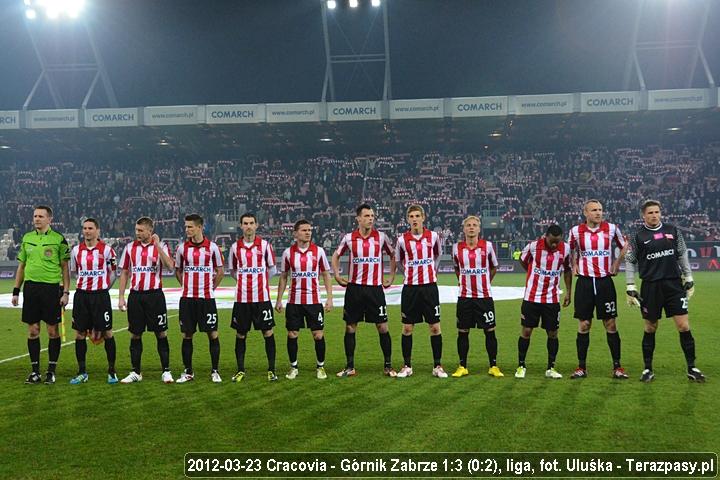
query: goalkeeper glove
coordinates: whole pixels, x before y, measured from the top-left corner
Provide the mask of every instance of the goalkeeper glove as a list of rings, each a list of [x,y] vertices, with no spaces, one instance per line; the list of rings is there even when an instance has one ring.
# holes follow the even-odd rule
[[[694,294],[694,283],[693,278],[691,275],[687,275],[689,276],[683,277],[683,287],[686,291],[687,295],[687,298],[690,299]]]
[[[628,284],[626,288],[627,304],[632,307],[640,307],[642,299],[639,294],[634,284]]]

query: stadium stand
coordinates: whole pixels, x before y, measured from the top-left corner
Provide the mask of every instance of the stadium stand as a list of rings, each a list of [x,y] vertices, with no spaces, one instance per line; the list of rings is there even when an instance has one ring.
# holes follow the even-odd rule
[[[380,155],[278,159],[249,156],[244,158],[156,163],[125,161],[120,164],[99,164],[88,159],[53,164],[40,161],[32,165],[9,162],[0,167],[0,197],[9,199],[0,213],[0,227],[4,228],[0,242],[0,259],[14,258],[18,232],[26,231],[34,204],[48,203],[56,209],[54,229],[67,233],[70,241],[77,241],[81,219],[92,215],[102,223],[104,236],[122,245],[133,237],[134,219],[147,214],[156,220],[159,233],[174,243],[183,237],[181,215],[197,211],[207,219],[207,226],[225,252],[235,236],[222,230],[223,223],[235,222],[243,211],[256,212],[265,237],[290,238],[292,222],[303,216],[312,220],[316,228],[316,241],[328,248],[336,246],[340,233],[354,228],[353,208],[363,200],[377,206],[378,227],[393,236],[405,229],[404,210],[409,203],[421,203],[429,213],[429,227],[441,232],[445,245],[455,240],[462,218],[469,213],[500,217],[495,229],[485,226],[485,237],[495,241],[528,240],[541,234],[545,225],[556,222],[567,227],[582,220],[578,205],[588,198],[597,197],[604,201],[608,218],[627,229],[638,221],[637,205],[643,198],[657,198],[665,204],[666,219],[684,228],[689,240],[720,240],[720,143],[711,143],[695,147],[680,145],[670,148],[653,145],[629,148],[577,148],[569,150],[511,151],[453,154],[433,152]]]

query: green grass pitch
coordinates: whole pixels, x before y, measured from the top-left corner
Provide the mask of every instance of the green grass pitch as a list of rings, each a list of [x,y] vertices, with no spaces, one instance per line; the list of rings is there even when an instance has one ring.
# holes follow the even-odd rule
[[[611,380],[611,364],[603,327],[596,322],[592,331],[588,365],[590,377],[579,382],[567,379],[576,365],[575,326],[571,307],[562,311],[557,369],[566,377],[555,381],[544,378],[546,352],[544,331],[535,330],[528,355],[528,377],[521,381],[511,377],[516,365],[520,300],[496,302],[499,346],[498,363],[507,376],[501,379],[488,378],[483,333],[472,330],[468,378],[439,380],[431,376],[432,362],[427,327],[419,324],[414,335],[414,377],[402,380],[383,377],[381,354],[375,327],[365,324],[358,328],[356,359],[357,377],[338,380],[333,374],[344,366],[342,309],[336,309],[326,316],[328,381],[314,378],[314,351],[310,333],[301,331],[299,359],[302,374],[294,381],[285,380],[287,358],[283,315],[276,317],[278,382],[268,383],[265,377],[266,362],[261,334],[251,331],[246,361],[247,377],[240,385],[229,382],[235,369],[233,332],[228,309],[220,311],[221,371],[225,382],[218,385],[209,382],[209,359],[206,335],[196,335],[194,363],[197,381],[184,385],[162,385],[154,336],[144,335],[143,383],[110,386],[105,383],[105,353],[102,346],[88,346],[89,383],[74,387],[67,383],[77,370],[73,345],[62,347],[56,386],[22,384],[30,369],[27,357],[0,363],[0,478],[183,478],[183,454],[197,451],[720,451],[720,367],[717,293],[720,289],[720,274],[698,273],[690,320],[695,339],[699,366],[708,376],[707,384],[692,384],[684,377],[685,364],[674,323],[664,319],[658,331],[655,364],[656,381],[648,385],[637,381],[642,367],[641,349],[642,323],[639,312],[626,306],[621,288],[618,326],[622,339],[623,363],[632,378],[627,382]],[[20,309],[0,308],[0,361],[26,353],[26,326],[20,322]],[[454,304],[442,306],[445,369],[452,372],[457,365]],[[170,311],[171,366],[176,377],[181,368],[180,335],[176,311]],[[401,367],[399,307],[389,307],[395,368]],[[129,334],[125,330],[117,333],[119,375],[129,372]],[[522,286],[522,275],[498,275],[495,285]],[[115,329],[126,327],[125,313],[114,312]],[[9,293],[13,284],[3,280],[0,293]],[[451,285],[455,279],[445,274],[440,281]],[[47,352],[41,353],[42,367],[47,366]],[[624,286],[622,276],[615,285]],[[43,327],[43,349],[47,338]]]

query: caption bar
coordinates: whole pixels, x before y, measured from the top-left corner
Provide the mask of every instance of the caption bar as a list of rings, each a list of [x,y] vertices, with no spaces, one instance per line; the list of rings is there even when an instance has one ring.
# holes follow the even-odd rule
[[[440,453],[336,452],[220,453],[199,452],[185,454],[184,473],[189,478],[373,478],[397,478],[490,477],[505,478],[532,477],[639,478],[643,477],[666,478],[698,477],[711,478],[718,476],[718,457],[716,453],[674,453],[623,453],[611,452],[543,453],[539,452],[519,453]]]

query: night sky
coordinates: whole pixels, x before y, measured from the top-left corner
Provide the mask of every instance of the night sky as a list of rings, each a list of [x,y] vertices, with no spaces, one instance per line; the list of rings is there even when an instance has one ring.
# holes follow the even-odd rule
[[[88,0],[84,18],[94,33],[121,106],[293,102],[320,101],[325,65],[325,57],[319,0]],[[388,0],[393,99],[621,90],[638,0],[497,1],[485,0]],[[26,28],[22,0],[0,0],[0,110],[20,108],[40,70]],[[641,39],[693,39],[696,35],[704,4],[698,0],[649,0],[641,26]],[[382,19],[366,0],[359,0],[366,5],[354,11],[340,5],[329,24],[336,54],[349,52],[343,41],[344,34],[358,51],[372,25],[374,33],[381,33]],[[688,74],[689,50],[650,53],[641,57],[648,89],[683,88]],[[85,61],[81,28],[38,21],[32,25],[43,48],[54,59]],[[382,91],[379,65],[371,65],[366,72],[348,66],[337,72],[336,89],[339,100],[379,99]],[[720,2],[712,2],[703,44],[716,82],[720,75]],[[70,107],[78,107],[89,81],[86,77],[66,75],[61,81],[75,85],[67,99]],[[381,52],[382,35],[369,35],[365,53]],[[42,91],[32,108],[51,107],[46,94]],[[708,87],[704,75],[696,75],[693,87]],[[90,107],[106,106],[101,96],[92,100]],[[639,89],[634,80],[629,89]]]

